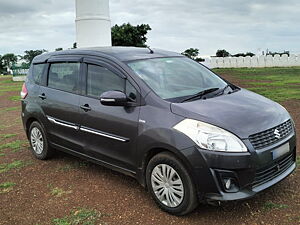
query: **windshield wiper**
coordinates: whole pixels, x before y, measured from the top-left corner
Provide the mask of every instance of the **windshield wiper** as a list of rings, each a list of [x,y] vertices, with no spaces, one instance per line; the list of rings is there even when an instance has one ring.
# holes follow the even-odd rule
[[[219,90],[219,88],[209,88],[211,89],[207,89],[197,93],[189,97],[182,100],[181,103],[192,100],[196,99],[200,99],[205,95],[213,92]]]
[[[230,84],[228,84],[220,91],[219,95],[223,95],[228,88],[230,87],[232,89]]]
[[[225,91],[229,88],[232,90],[230,91],[226,94],[231,94],[237,91],[238,89],[237,88],[233,88],[231,84],[228,84],[222,89],[221,90],[218,94],[217,92],[217,96],[219,96],[225,94]]]

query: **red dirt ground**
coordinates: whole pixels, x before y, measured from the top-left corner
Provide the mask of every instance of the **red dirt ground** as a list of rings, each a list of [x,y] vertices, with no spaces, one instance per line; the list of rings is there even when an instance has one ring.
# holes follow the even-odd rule
[[[20,169],[14,169],[0,174],[0,184],[6,182],[12,182],[16,183],[12,190],[6,193],[0,193],[0,225],[11,225],[52,224],[53,218],[59,218],[69,215],[70,211],[79,207],[97,210],[106,215],[96,224],[187,224],[226,224],[230,225],[239,224],[300,224],[300,173],[299,169],[285,180],[264,192],[249,200],[245,201],[225,203],[221,206],[200,205],[194,212],[189,215],[182,217],[171,216],[159,210],[150,196],[134,179],[107,169],[62,153],[47,161],[40,161],[32,157],[27,143],[26,144],[15,152],[10,149],[1,150],[5,155],[0,157],[0,164],[9,163],[15,160],[23,160],[28,164]],[[4,108],[20,106],[20,102],[8,101],[9,96],[20,94],[16,92],[10,92],[0,96],[0,134],[16,134],[17,136],[6,138],[0,137],[0,145],[17,140],[26,140],[20,118],[20,110],[10,111],[4,111]],[[293,117],[296,123],[298,134],[300,133],[300,101],[289,101],[283,103]],[[51,194],[51,189],[57,187],[72,193],[66,193],[59,197]],[[228,79],[234,82],[231,77],[227,75]],[[237,82],[242,86],[242,82]]]

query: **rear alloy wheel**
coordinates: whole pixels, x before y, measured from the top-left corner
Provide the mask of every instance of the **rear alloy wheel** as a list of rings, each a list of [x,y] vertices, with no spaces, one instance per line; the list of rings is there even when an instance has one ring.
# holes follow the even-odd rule
[[[40,155],[43,151],[44,146],[44,142],[42,134],[40,130],[36,127],[35,127],[31,130],[30,139],[32,148],[35,153]]]
[[[46,136],[43,128],[38,122],[34,121],[30,126],[29,133],[29,139],[31,147],[32,152],[35,157],[42,160],[49,158],[52,155],[53,151],[49,146],[48,143],[47,138]]]
[[[182,163],[173,155],[167,152],[163,152],[155,156],[149,161],[146,172],[146,176],[147,186],[154,199],[160,208],[169,213],[178,216],[187,214],[194,210],[198,203],[195,187],[188,172]]]

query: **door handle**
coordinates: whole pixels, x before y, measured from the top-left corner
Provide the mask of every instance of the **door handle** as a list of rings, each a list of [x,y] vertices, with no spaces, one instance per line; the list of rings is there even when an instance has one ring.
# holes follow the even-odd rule
[[[79,107],[85,111],[85,112],[90,111],[91,111],[91,109],[89,105],[87,104],[81,106]]]
[[[37,97],[42,98],[40,99],[44,100],[46,99],[46,95],[43,93]]]

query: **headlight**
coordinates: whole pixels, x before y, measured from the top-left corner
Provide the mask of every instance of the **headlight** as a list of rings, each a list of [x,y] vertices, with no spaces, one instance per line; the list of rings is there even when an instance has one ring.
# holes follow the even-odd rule
[[[247,148],[240,139],[233,134],[220,128],[206,123],[191,119],[185,119],[173,127],[175,129],[183,133],[189,137],[200,147],[204,149],[215,151],[232,152],[247,152]]]

